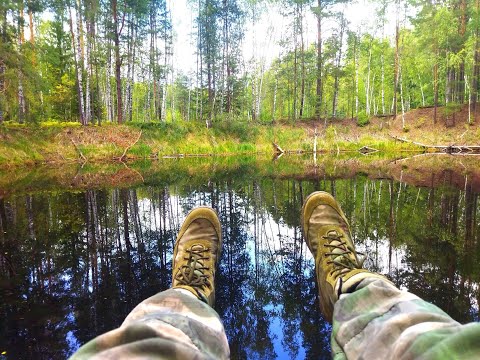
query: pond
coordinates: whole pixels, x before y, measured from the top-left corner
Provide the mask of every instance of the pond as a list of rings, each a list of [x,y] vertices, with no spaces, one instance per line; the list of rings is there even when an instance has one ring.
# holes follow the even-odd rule
[[[175,159],[175,165],[152,171],[151,165],[139,165],[127,176],[119,169],[93,169],[58,170],[25,175],[9,174],[9,180],[1,179],[0,214],[0,353],[5,352],[1,359],[59,359],[68,357],[82,344],[99,334],[118,326],[139,301],[171,286],[171,261],[175,237],[188,211],[199,205],[212,206],[217,210],[223,227],[223,250],[216,282],[216,309],[224,323],[233,359],[283,359],[330,358],[330,327],[319,312],[313,260],[302,238],[299,215],[303,201],[314,190],[325,190],[335,195],[349,219],[357,249],[367,254],[366,267],[388,275],[394,283],[437,305],[460,322],[479,321],[480,225],[478,195],[480,191],[475,165],[464,172],[451,165],[436,164],[435,170],[395,162],[383,160],[357,163],[344,158],[341,162],[305,165],[305,159],[285,159],[275,166],[270,159],[261,162],[252,160],[218,164],[212,159],[199,160]]]

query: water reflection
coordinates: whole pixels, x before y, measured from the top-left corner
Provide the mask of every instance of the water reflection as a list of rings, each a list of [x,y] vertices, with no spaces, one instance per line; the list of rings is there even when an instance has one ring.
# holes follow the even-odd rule
[[[469,185],[460,190],[447,186],[436,188],[418,188],[389,180],[373,180],[359,176],[346,180],[328,180],[304,181],[263,178],[246,179],[239,177],[212,179],[206,183],[196,183],[195,178],[179,179],[175,182],[140,188],[38,193],[14,196],[0,200],[0,353],[6,350],[8,359],[38,359],[65,358],[91,338],[119,325],[136,303],[160,290],[168,288],[171,282],[171,260],[175,236],[187,212],[197,205],[209,205],[217,209],[223,226],[224,246],[218,275],[216,308],[224,322],[234,359],[330,358],[329,337],[331,329],[318,312],[318,300],[312,259],[302,239],[299,214],[304,198],[313,190],[328,190],[337,196],[351,222],[355,239],[361,249],[369,254],[367,267],[387,274],[399,285],[438,305],[460,322],[479,319],[479,211],[478,196]]]

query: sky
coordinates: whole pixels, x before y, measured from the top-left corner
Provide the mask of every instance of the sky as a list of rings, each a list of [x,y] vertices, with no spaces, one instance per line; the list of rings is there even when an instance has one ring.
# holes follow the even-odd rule
[[[288,30],[291,20],[281,14],[281,9],[279,5],[269,4],[254,28],[251,21],[247,16],[246,29],[243,44],[243,57],[247,63],[254,57],[259,61],[263,61],[267,68],[272,60],[281,54],[282,49],[279,43],[280,39],[288,40]],[[192,42],[194,38],[191,34],[195,31],[195,15],[191,10],[188,0],[167,0],[167,7],[171,11],[174,35],[174,63],[176,70],[187,74],[194,72],[196,64],[195,46]],[[371,1],[366,0],[350,1],[344,5],[339,5],[331,10],[339,12],[344,11],[346,17],[350,24],[349,28],[354,31],[367,32],[381,36],[381,29],[377,27],[378,21],[375,15],[378,5]],[[311,10],[307,10],[305,20],[305,40],[308,45],[316,41],[316,18]],[[394,7],[387,10],[387,22],[385,28],[385,36],[393,37],[396,18]],[[332,29],[337,25],[328,19],[322,24],[324,39],[331,35]]]

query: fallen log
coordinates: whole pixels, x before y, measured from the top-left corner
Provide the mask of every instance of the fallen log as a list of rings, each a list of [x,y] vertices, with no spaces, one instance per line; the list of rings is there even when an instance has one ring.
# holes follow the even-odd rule
[[[367,146],[364,146],[358,150],[359,152],[363,154],[367,154],[377,152],[380,150]]]
[[[391,135],[390,136],[394,139],[401,142],[413,144],[422,147],[426,150],[431,149],[435,149],[448,154],[472,153],[480,153],[480,145],[432,145],[424,144],[406,139]]]
[[[277,154],[283,154],[285,151],[277,144],[273,142],[272,143],[272,144],[274,148],[274,152]]]
[[[119,159],[118,159],[121,163],[126,157],[127,151],[132,147],[140,140],[142,133],[142,131],[141,130],[137,138],[133,143],[126,147],[123,153]]]
[[[70,138],[70,139],[74,146],[77,151],[82,159],[84,163],[88,161],[87,159],[82,152],[78,146],[72,138]]]

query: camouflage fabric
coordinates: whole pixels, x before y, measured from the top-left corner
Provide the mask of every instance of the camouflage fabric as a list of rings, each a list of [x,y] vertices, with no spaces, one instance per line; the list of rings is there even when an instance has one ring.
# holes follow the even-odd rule
[[[135,358],[150,359],[229,359],[229,347],[223,326],[217,313],[208,305],[201,301],[188,291],[181,289],[170,289],[159,293],[145,300],[132,310],[120,327],[97,337],[80,348],[71,358],[75,360],[82,359],[131,359]]]
[[[474,323],[463,325],[455,321],[437,307],[412,294],[398,289],[387,281],[373,278],[365,278],[352,293],[341,295],[335,306],[333,317],[332,346],[332,352],[335,360],[344,359],[480,359],[480,323]]]
[[[480,359],[480,323],[461,325],[437,307],[407,292],[399,290],[389,282],[376,278],[366,278],[357,287],[353,293],[341,295],[335,306],[333,317],[332,350],[334,360],[345,359]],[[229,348],[223,326],[216,311],[184,289],[170,289],[155,295],[139,304],[127,317],[121,327],[99,336],[83,346],[70,359],[120,359],[124,358],[161,359],[229,359]]]

